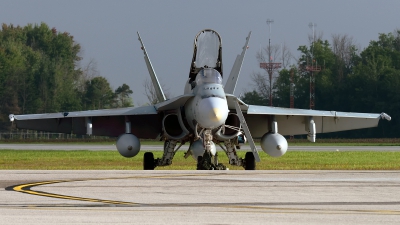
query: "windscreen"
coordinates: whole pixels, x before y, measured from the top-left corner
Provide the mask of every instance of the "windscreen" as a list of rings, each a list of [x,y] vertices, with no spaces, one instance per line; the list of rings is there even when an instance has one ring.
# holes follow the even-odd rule
[[[196,77],[196,84],[198,85],[205,84],[209,83],[222,84],[222,77],[218,71],[214,69],[210,68],[205,68],[198,73]]]

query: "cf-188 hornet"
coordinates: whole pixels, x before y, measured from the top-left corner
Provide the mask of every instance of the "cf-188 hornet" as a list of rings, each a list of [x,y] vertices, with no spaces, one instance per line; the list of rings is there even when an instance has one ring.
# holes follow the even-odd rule
[[[14,122],[17,128],[53,132],[117,137],[116,148],[123,157],[135,157],[140,150],[140,139],[156,139],[164,141],[164,150],[162,158],[155,159],[153,153],[147,151],[144,155],[143,166],[144,170],[152,170],[158,167],[171,165],[175,154],[182,145],[190,143],[185,157],[192,156],[197,162],[197,169],[227,169],[224,165],[218,162],[216,145],[219,145],[228,157],[230,165],[243,167],[247,170],[254,170],[260,159],[258,151],[252,138],[260,139],[260,144],[263,151],[273,157],[279,157],[285,154],[289,146],[283,135],[296,135],[307,134],[309,141],[315,142],[316,133],[324,133],[373,127],[377,126],[380,119],[391,120],[390,116],[384,113],[378,114],[325,111],[249,105],[233,95],[247,48],[251,33],[247,37],[241,53],[237,57],[224,87],[223,80],[222,45],[220,36],[216,31],[209,29],[201,30],[195,37],[193,55],[188,78],[184,88],[184,94],[171,99],[166,99],[142,40],[138,32],[138,37],[143,51],[145,60],[159,103],[149,106],[70,112],[52,113],[46,114],[10,115],[10,120]],[[244,142],[249,142],[251,151],[247,152],[244,158],[238,157],[237,151]]]

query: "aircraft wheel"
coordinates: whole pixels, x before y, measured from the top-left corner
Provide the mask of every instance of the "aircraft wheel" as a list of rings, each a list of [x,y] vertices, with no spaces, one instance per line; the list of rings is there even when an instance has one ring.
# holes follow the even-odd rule
[[[144,170],[154,170],[155,166],[154,156],[152,152],[146,152],[145,154],[144,152],[143,166]]]
[[[246,152],[245,159],[245,165],[244,169],[247,170],[255,170],[256,168],[256,164],[255,159],[253,153],[254,152]]]
[[[196,170],[204,170],[203,163],[203,157],[202,156],[198,156],[197,162],[197,166]]]

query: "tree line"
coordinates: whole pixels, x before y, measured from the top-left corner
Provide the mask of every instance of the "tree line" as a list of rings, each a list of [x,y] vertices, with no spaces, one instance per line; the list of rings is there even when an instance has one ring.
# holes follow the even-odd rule
[[[297,63],[277,71],[273,80],[273,106],[282,107],[290,107],[290,72],[293,71],[294,101],[294,108],[301,108],[308,109],[310,100],[310,72],[305,69],[308,65],[321,66],[321,71],[315,73],[315,110],[322,110],[371,113],[387,112],[392,118],[391,122],[384,121],[380,122],[379,127],[365,130],[343,132],[321,135],[323,137],[353,138],[362,137],[399,137],[400,124],[398,123],[400,115],[400,29],[386,34],[379,34],[378,39],[370,41],[369,45],[361,51],[349,35],[332,35],[332,41],[323,40],[322,36],[310,41],[309,45],[299,46],[300,57],[296,59]],[[265,71],[252,74],[252,80],[254,84],[254,90],[245,92],[241,99],[248,104],[269,105],[269,91],[269,77]],[[275,50],[266,48],[264,52],[256,55],[261,63],[265,57],[259,54],[269,54]]]
[[[91,61],[84,67],[80,66],[81,58],[81,47],[68,32],[58,32],[55,28],[51,28],[45,23],[39,24],[29,24],[24,27],[2,24],[0,35],[0,131],[6,131],[10,129],[9,114],[51,113],[56,112],[124,107],[134,106],[130,96],[133,92],[128,85],[124,84],[113,90],[106,78],[98,75],[95,62]]]

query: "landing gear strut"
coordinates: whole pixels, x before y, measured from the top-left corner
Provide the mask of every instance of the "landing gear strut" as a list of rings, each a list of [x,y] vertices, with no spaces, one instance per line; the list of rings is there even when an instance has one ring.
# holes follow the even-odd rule
[[[154,170],[156,167],[161,166],[168,166],[172,164],[172,160],[176,152],[184,143],[185,142],[181,142],[181,144],[175,149],[177,142],[176,140],[166,140],[164,144],[164,150],[163,157],[161,158],[154,159],[154,156],[152,152],[147,152],[144,154],[144,158],[143,165],[144,170]]]
[[[237,166],[241,166],[246,170],[255,170],[256,168],[256,161],[253,152],[246,152],[244,160],[243,158],[239,158],[236,152],[236,149],[234,145],[231,140],[228,140],[224,142],[225,147],[223,147],[220,143],[219,145],[224,151],[226,154],[229,160],[229,164],[232,165]]]

